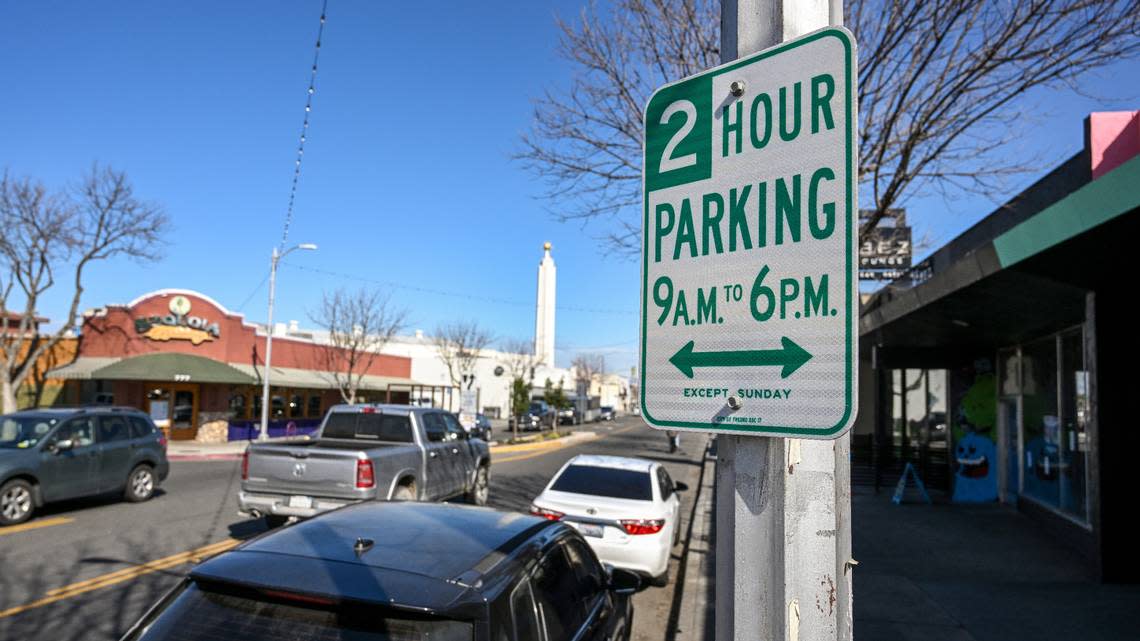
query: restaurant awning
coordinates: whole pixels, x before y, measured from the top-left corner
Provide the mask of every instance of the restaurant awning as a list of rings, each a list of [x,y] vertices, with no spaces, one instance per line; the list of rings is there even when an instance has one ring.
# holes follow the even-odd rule
[[[48,378],[71,380],[128,380],[247,385],[261,384],[263,368],[241,363],[225,363],[194,355],[171,353],[157,353],[124,358],[104,357],[80,357],[68,365],[51,370],[47,374]],[[293,368],[273,367],[271,381],[272,386],[312,389],[337,389],[336,379],[331,372]],[[366,375],[362,378],[359,389],[375,391],[429,386],[409,378],[389,376]]]
[[[108,380],[130,380],[169,381],[195,383],[250,384],[255,382],[254,378],[225,363],[198,356],[174,353],[157,353],[125,358],[92,372],[90,378]]]
[[[336,389],[338,385],[332,372],[323,371],[273,367],[270,379],[273,386],[315,389]],[[379,391],[386,390],[389,386],[397,387],[420,386],[424,385],[408,378],[385,376],[365,375],[360,382],[359,389]],[[257,383],[261,383],[261,372],[263,368],[244,364],[232,364],[233,367],[253,377]]]

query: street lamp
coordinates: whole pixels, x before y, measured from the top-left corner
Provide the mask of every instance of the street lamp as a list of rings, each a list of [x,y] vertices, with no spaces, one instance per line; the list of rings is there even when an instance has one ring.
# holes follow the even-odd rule
[[[271,269],[269,285],[268,315],[266,337],[265,362],[265,372],[263,378],[263,393],[260,431],[258,437],[258,441],[264,441],[268,439],[268,426],[270,402],[270,381],[272,340],[274,331],[273,316],[275,293],[275,280],[278,263],[283,257],[295,250],[316,250],[318,245],[310,243],[304,243],[295,246],[279,254],[277,247],[274,247],[271,259]]]

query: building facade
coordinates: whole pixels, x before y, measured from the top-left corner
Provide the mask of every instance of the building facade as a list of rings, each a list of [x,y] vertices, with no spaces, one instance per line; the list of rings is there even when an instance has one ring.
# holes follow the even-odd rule
[[[50,377],[65,382],[59,403],[128,405],[146,410],[171,439],[213,442],[256,438],[260,430],[266,328],[251,324],[202,293],[186,290],[167,289],[146,294],[125,305],[110,305],[85,313],[73,362],[50,371]],[[304,434],[316,428],[325,410],[342,399],[332,374],[324,368],[330,346],[305,337],[292,335],[283,325],[275,331],[271,382],[269,436]],[[424,387],[412,380],[410,358],[380,353],[369,365],[361,384],[366,400],[406,403],[411,397],[424,394]]]
[[[1084,149],[925,260],[904,278],[865,300],[860,321],[862,412],[853,436],[854,466],[890,488],[903,463],[912,463],[934,486],[941,486],[955,502],[1001,502],[1030,516],[1043,531],[1087,558],[1091,573],[1107,581],[1140,581],[1140,566],[1128,535],[1134,510],[1129,490],[1140,433],[1131,424],[1132,356],[1140,351],[1140,339],[1130,321],[1130,258],[1140,225],[1140,112],[1093,114],[1085,123],[1086,143]]]

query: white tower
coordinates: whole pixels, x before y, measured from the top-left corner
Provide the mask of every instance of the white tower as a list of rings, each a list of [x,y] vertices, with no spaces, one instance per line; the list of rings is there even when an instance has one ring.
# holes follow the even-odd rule
[[[554,367],[555,349],[555,304],[556,270],[555,265],[550,253],[551,243],[547,241],[544,245],[544,255],[539,265],[536,308],[535,355],[548,367]]]

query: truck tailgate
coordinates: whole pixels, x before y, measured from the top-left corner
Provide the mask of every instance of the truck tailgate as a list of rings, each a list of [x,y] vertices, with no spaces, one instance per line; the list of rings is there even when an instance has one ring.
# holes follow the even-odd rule
[[[351,499],[362,498],[362,491],[355,487],[357,462],[366,453],[358,447],[352,448],[328,447],[315,443],[292,445],[258,445],[250,447],[248,480],[243,484],[248,491]]]

